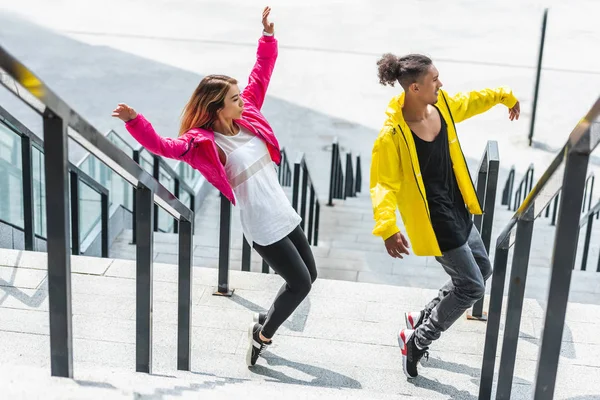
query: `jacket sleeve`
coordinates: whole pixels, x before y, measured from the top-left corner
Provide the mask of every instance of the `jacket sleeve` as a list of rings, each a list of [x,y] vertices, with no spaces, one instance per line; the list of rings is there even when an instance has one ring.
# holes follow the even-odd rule
[[[137,117],[129,121],[125,124],[126,128],[129,132],[144,148],[157,155],[175,159],[181,159],[190,149],[193,136],[189,135],[184,135],[177,138],[167,138],[159,136],[150,123],[142,114],[138,114]]]
[[[375,142],[372,153],[372,157],[370,175],[370,190],[375,222],[375,226],[372,232],[374,235],[382,237],[385,240],[400,231],[396,223],[397,196],[400,190],[401,184],[400,159],[397,149],[392,139],[390,127],[384,127],[382,131]]]
[[[274,36],[263,36],[259,40],[257,52],[257,60],[250,74],[249,80],[247,85],[242,93],[242,97],[247,101],[251,103],[260,110],[263,104],[266,93],[276,61],[278,53],[278,43]]]
[[[517,102],[517,99],[510,88],[506,87],[500,87],[493,89],[487,89],[465,93],[459,93],[452,97],[444,97],[446,98],[455,123],[458,123],[479,114],[487,111],[497,104],[503,104],[509,108],[514,107]]]

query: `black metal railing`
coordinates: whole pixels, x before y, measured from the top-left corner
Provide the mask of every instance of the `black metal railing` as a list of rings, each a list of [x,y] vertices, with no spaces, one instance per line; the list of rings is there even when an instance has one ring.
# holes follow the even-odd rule
[[[346,153],[345,172],[343,168],[339,143],[337,137],[332,141],[330,180],[328,206],[333,206],[333,199],[340,199],[344,200],[348,197],[355,197],[357,193],[361,193],[362,177],[360,154],[356,158],[356,170],[354,170],[352,156],[350,152]]]
[[[503,189],[502,197],[501,201],[501,205],[506,205],[510,210],[510,205],[512,197],[514,187],[515,173],[515,168],[513,165],[511,168]]]
[[[586,181],[581,213],[584,213],[591,208],[592,201],[593,197],[593,192],[595,177],[593,173],[592,173],[587,177]],[[559,190],[551,202],[547,206],[545,209],[545,218],[549,218],[552,212],[551,226],[555,226],[557,217],[558,211],[559,202],[562,190]]]
[[[587,270],[588,259],[589,255],[591,236],[593,227],[594,219],[598,219],[600,212],[600,200],[594,207],[589,209],[589,210],[585,216],[581,218],[579,226],[580,232],[582,227],[586,225],[586,231],[584,241],[584,246],[582,255],[581,266],[581,270],[583,271]],[[599,255],[596,271],[600,273],[600,257]]]
[[[499,162],[500,164],[498,145],[497,141],[488,141],[483,155],[479,165],[476,185],[477,195],[484,214],[474,216],[474,225],[480,233],[486,250],[489,254],[492,233],[499,169]],[[472,311],[469,315],[470,319],[486,320],[487,316],[483,311],[483,298],[473,305]]]
[[[514,199],[512,211],[516,211],[518,209],[522,202],[531,191],[533,186],[534,169],[534,165],[531,163],[526,172],[518,186],[514,196]]]
[[[191,209],[195,211],[195,191],[183,181],[176,169],[170,166],[168,162],[162,157],[151,153],[142,146],[133,151],[133,159],[144,168],[142,160],[146,152],[151,161],[143,160],[151,166],[151,173],[153,177]],[[154,226],[153,228],[155,232],[167,232],[178,233],[178,221],[175,217],[170,224],[162,215],[159,205],[154,204]],[[132,243],[135,243],[136,225],[134,220],[133,226]],[[134,191],[134,214],[135,212],[135,189]],[[169,215],[165,215],[166,219]]]
[[[68,182],[68,139],[72,139],[92,154],[136,188],[136,209],[135,218],[137,222],[136,243],[136,372],[152,372],[152,355],[153,243],[153,207],[155,202],[179,221],[178,326],[177,369],[190,370],[191,332],[192,235],[194,213],[130,158],[45,85],[34,73],[0,46],[0,83],[18,98],[41,116],[43,120],[43,133],[44,161],[46,185],[47,254],[51,372],[53,376],[73,377],[73,342],[71,300],[71,278]]]
[[[42,140],[2,107],[0,105],[0,122],[9,128],[16,136],[20,137],[21,155],[21,162],[20,169],[17,165],[3,166],[6,168],[10,167],[14,170],[14,174],[19,176],[22,183],[22,204],[14,205],[23,209],[23,226],[19,226],[8,221],[2,221],[23,232],[24,238],[24,250],[36,251],[35,239],[48,240],[43,234],[35,235],[36,218],[35,211],[33,165],[32,161],[34,148],[43,155],[44,144]],[[109,240],[108,223],[109,215],[108,190],[76,166],[70,162],[68,164],[70,196],[71,246],[71,254],[76,255],[82,254],[81,237],[89,234],[89,230],[82,235],[81,218],[82,214],[88,218],[94,218],[93,222],[85,225],[95,225],[95,217],[86,214],[82,205],[84,201],[80,193],[80,185],[84,184],[99,196],[100,202],[92,202],[93,208],[99,203],[100,209],[99,222],[101,226],[100,239],[100,253],[102,257],[109,257]],[[10,193],[7,193],[5,200],[11,204]]]
[[[536,373],[534,391],[534,399],[553,399],[572,272],[576,257],[582,203],[590,154],[600,142],[600,97],[585,117],[581,119],[570,135],[565,145],[525,199],[497,240],[489,306],[489,313],[481,375],[479,399],[490,399],[492,390],[508,257],[510,248],[514,245],[503,339],[496,395],[496,399],[510,399],[527,274],[534,222],[561,188],[562,192],[551,260],[549,289]]]
[[[224,296],[231,296],[235,290],[229,287],[229,272],[230,262],[229,255],[231,244],[231,203],[226,197],[221,194],[220,199],[219,243],[219,248],[218,279],[217,290],[213,295]],[[292,173],[286,149],[282,147],[281,152],[281,162],[278,169],[278,180],[282,187],[289,187],[292,183]],[[252,250],[251,245],[244,236],[242,240],[242,254],[241,271],[251,271],[251,256]],[[263,258],[262,265],[262,273],[269,273],[270,269],[266,261]]]

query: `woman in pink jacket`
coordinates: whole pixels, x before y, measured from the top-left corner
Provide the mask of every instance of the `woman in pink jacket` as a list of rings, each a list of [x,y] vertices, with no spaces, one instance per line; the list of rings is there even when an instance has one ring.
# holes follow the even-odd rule
[[[240,210],[244,235],[257,251],[286,282],[280,290],[268,312],[255,315],[255,321],[249,329],[249,346],[246,359],[248,366],[254,365],[265,345],[269,345],[275,332],[307,296],[317,276],[315,261],[306,237],[299,225],[301,218],[294,210],[279,183],[273,163],[279,164],[281,160],[279,145],[268,122],[260,112],[278,53],[277,42],[274,36],[274,24],[269,22],[270,7],[266,7],[262,14],[263,34],[259,41],[256,62],[250,75],[248,84],[240,94],[236,79],[221,75],[210,75],[202,79],[183,111],[179,136],[175,139],[159,136],[144,116],[125,104],[119,104],[112,115],[126,122],[126,128],[139,143],[154,154],[185,161],[196,169]]]

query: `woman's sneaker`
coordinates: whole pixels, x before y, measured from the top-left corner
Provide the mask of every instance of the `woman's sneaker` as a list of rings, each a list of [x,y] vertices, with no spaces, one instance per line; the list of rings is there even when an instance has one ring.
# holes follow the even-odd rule
[[[266,321],[267,317],[267,313],[259,312],[261,313],[255,313],[253,317],[253,322],[262,325],[264,325]]]
[[[256,365],[257,360],[265,346],[271,345],[271,342],[263,342],[260,338],[260,333],[262,329],[262,325],[258,323],[255,323],[250,326],[248,333],[249,345],[247,353],[246,360],[248,367]]]
[[[418,312],[411,312],[405,313],[405,319],[407,328],[411,330],[416,330],[423,322],[425,314],[423,310]]]
[[[406,329],[402,329],[398,335],[398,341],[402,355],[403,369],[406,376],[410,379],[414,378],[418,376],[417,366],[421,358],[424,356],[428,359],[428,348],[420,349],[416,346],[414,332],[414,330]]]

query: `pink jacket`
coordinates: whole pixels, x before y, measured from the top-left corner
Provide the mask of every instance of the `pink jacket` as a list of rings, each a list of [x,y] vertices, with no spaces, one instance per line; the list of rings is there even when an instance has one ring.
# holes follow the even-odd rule
[[[185,161],[200,172],[203,176],[235,205],[235,200],[233,191],[227,179],[225,170],[219,159],[213,131],[197,128],[193,128],[177,138],[167,138],[159,136],[150,123],[141,113],[135,118],[126,123],[126,128],[139,143],[152,153],[166,157]],[[235,122],[261,138],[267,145],[271,158],[277,165],[282,161],[278,142],[268,122],[260,112],[274,67],[278,52],[277,40],[272,36],[262,36],[259,41],[257,52],[257,60],[251,72],[248,84],[241,94],[244,102],[244,109],[241,119]]]

